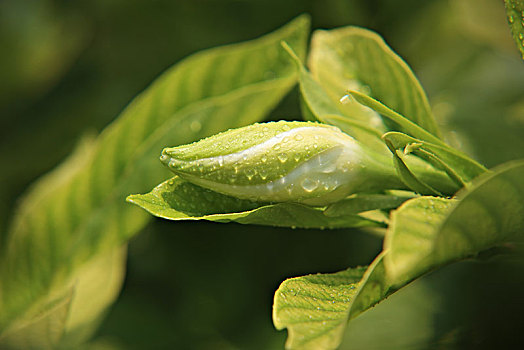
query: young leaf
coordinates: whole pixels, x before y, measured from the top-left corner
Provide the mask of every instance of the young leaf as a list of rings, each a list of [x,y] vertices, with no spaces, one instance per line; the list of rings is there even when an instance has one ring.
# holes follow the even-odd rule
[[[396,124],[406,133],[422,140],[434,143],[438,145],[442,145],[448,147],[441,140],[426,130],[381,102],[367,95],[355,90],[349,90],[347,95],[353,98],[359,103],[374,110],[382,115],[392,122]]]
[[[352,269],[342,272],[348,274],[352,271],[356,274],[337,289],[338,293],[351,293],[347,304],[336,310],[340,312],[336,317],[339,322],[337,326],[347,320],[353,319],[413,280],[432,270],[453,262],[475,256],[482,252],[498,246],[524,239],[524,160],[505,164],[481,176],[474,181],[473,186],[457,195],[458,200],[430,197],[418,197],[405,202],[399,209],[393,212],[390,226],[387,231],[383,251],[363,273],[362,268]],[[285,328],[291,329],[288,344],[290,349],[308,348],[308,339],[314,349],[335,349],[341,341],[341,328],[330,334],[327,324],[331,317],[329,313],[321,313],[325,306],[317,302],[313,304],[314,308],[299,308],[304,304],[303,297],[287,293],[285,299],[279,296],[287,282],[286,280],[275,294],[274,315],[287,308],[294,311],[279,319],[274,316],[275,325],[280,329]],[[329,290],[331,283],[329,279],[331,275],[321,275],[315,288],[307,283],[301,286],[301,294],[308,296],[310,290]],[[310,317],[318,322],[314,333],[305,327],[295,327],[295,323],[302,323]],[[317,338],[328,337],[317,343],[310,334],[320,334]],[[362,278],[356,281],[360,273]]]
[[[309,61],[309,66],[314,76],[328,93],[332,100],[338,102],[346,90],[356,90],[382,101],[387,105],[434,135],[439,137],[439,132],[435,122],[426,96],[420,84],[409,67],[384,41],[378,34],[365,29],[354,27],[347,27],[330,30],[318,30],[313,33]],[[345,104],[346,115],[355,115],[359,108],[352,100]]]
[[[285,227],[312,228],[335,228],[373,226],[384,226],[381,223],[355,215],[345,215],[333,218],[324,215],[321,209],[314,208],[296,203],[289,203],[267,204],[238,199],[211,191],[190,183],[178,177],[175,177],[155,187],[150,193],[142,195],[130,195],[127,200],[141,207],[153,215],[170,220],[205,220],[219,222],[235,222],[245,224],[254,224]]]
[[[521,53],[523,60],[524,58],[524,0],[505,0],[505,4],[506,8],[508,21],[516,44]]]
[[[409,148],[412,145],[418,145],[409,152],[414,154],[437,166],[441,166],[451,177],[458,177],[462,185],[469,182],[478,176],[487,171],[487,169],[475,161],[461,153],[449,147],[445,147],[428,142],[416,139],[407,135],[397,132],[390,132],[383,135],[383,139],[394,149],[397,150]]]
[[[60,290],[82,265],[108,249],[119,246],[142,228],[149,217],[123,201],[128,193],[144,191],[165,178],[167,172],[158,164],[157,156],[165,144],[175,145],[187,143],[230,127],[236,127],[252,123],[263,118],[293,85],[296,79],[296,70],[279,44],[285,39],[300,55],[304,56],[309,20],[305,17],[300,17],[278,31],[253,41],[204,51],[187,58],[166,72],[128,106],[114,123],[107,127],[98,138],[90,153],[81,157],[78,165],[65,176],[55,177],[50,187],[48,183],[38,184],[21,205],[10,231],[0,270],[0,333],[40,303],[45,303],[51,290]]]
[[[391,151],[393,155],[393,161],[398,174],[400,178],[405,184],[409,189],[417,193],[421,194],[442,196],[443,194],[423,180],[419,179],[409,168],[406,164],[404,160],[405,155],[400,151],[395,149],[387,142],[386,142]],[[454,188],[450,191],[445,193],[452,194],[459,188]]]

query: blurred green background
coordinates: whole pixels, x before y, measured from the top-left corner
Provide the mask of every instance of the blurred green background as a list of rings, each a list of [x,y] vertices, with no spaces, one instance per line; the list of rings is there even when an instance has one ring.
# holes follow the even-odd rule
[[[356,25],[375,30],[411,65],[428,94],[439,124],[446,130],[448,142],[465,150],[489,167],[524,156],[524,65],[509,32],[502,0],[417,1],[365,0],[73,0],[4,0],[0,2],[0,188],[0,230],[2,243],[16,202],[32,182],[60,162],[84,134],[101,131],[130,101],[166,68],[197,50],[254,38],[275,29],[301,13],[310,13],[314,29]],[[275,331],[270,320],[273,293],[285,278],[319,272],[333,272],[350,266],[367,265],[381,249],[381,237],[360,230],[293,230],[251,226],[191,222],[175,223],[156,219],[130,243],[127,275],[120,298],[108,313],[95,338],[97,346],[118,349],[282,349],[287,334]],[[520,256],[455,264],[414,283],[350,324],[342,349],[491,348],[503,344],[524,348],[524,323],[520,315],[524,314],[524,265]],[[296,88],[269,117],[273,119],[299,119],[298,96]]]

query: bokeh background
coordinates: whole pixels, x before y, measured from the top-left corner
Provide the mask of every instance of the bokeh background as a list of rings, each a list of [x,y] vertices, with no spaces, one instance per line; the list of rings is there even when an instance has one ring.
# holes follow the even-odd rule
[[[58,164],[71,150],[81,136],[102,130],[139,93],[166,68],[197,50],[251,39],[273,30],[302,13],[310,13],[314,29],[356,25],[375,30],[411,65],[428,94],[439,124],[446,130],[448,142],[468,152],[489,167],[524,156],[524,66],[507,25],[502,0],[345,0],[2,0],[0,9],[0,244],[5,240],[5,232],[18,199],[32,182]],[[130,242],[127,275],[121,295],[106,317],[94,339],[98,346],[109,349],[282,349],[287,334],[275,330],[270,319],[273,293],[284,279],[310,273],[338,271],[347,267],[368,264],[381,250],[381,237],[361,230],[296,230],[198,222],[176,223],[155,219]],[[341,348],[345,349],[493,348],[501,345],[524,348],[524,262],[519,255],[458,263],[423,277],[351,323]],[[300,119],[296,88],[273,112],[270,119]]]

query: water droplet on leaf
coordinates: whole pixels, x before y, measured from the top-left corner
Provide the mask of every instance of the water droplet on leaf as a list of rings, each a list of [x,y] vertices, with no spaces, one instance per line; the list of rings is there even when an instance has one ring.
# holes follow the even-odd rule
[[[190,127],[191,131],[196,133],[197,132],[201,130],[202,126],[201,122],[195,120],[191,122]]]

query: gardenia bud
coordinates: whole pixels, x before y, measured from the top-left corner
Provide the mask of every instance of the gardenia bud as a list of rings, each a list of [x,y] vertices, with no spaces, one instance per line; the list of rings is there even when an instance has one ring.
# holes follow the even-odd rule
[[[282,121],[253,125],[224,132],[188,145],[164,149],[160,159],[176,174],[190,182],[213,191],[239,198],[265,202],[300,202],[312,205],[326,205],[344,198],[350,194],[376,188],[377,182],[381,188],[396,188],[403,186],[396,178],[393,167],[386,167],[374,160],[355,139],[332,126],[309,122],[293,122]]]

